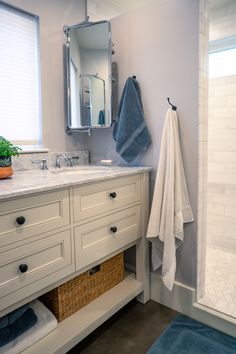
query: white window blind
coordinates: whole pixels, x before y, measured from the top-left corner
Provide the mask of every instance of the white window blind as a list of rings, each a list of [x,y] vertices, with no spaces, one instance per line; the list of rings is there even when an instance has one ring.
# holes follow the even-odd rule
[[[39,57],[38,46],[38,17],[24,12],[7,5],[0,3],[0,135],[15,143],[22,145],[41,145],[41,105],[39,83]]]

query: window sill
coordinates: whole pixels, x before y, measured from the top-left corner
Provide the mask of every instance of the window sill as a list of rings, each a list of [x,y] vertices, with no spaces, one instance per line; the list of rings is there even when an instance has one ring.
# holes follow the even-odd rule
[[[28,145],[30,146],[18,146],[23,150],[19,152],[20,155],[27,154],[32,154],[43,153],[47,153],[51,150],[49,148],[45,148],[38,146],[32,146]]]

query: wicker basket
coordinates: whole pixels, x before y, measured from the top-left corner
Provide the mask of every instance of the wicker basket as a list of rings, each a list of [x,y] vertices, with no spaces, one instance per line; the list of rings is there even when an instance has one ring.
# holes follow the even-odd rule
[[[117,255],[84,273],[74,278],[40,297],[40,299],[54,314],[59,322],[71,315],[90,302],[120,282],[124,279],[124,254],[122,253]]]

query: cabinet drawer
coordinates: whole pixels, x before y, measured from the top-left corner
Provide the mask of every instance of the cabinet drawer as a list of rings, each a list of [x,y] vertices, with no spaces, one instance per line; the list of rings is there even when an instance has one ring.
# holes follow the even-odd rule
[[[76,222],[92,216],[98,215],[115,209],[120,207],[127,206],[132,203],[136,202],[140,200],[140,176],[138,175],[128,177],[115,179],[103,182],[95,183],[84,186],[81,186],[73,189],[74,220]]]
[[[8,201],[4,201],[0,203],[0,247],[12,243],[23,240],[28,238],[69,224],[69,194],[68,190],[59,191],[36,195]],[[23,220],[23,224],[17,223]]]
[[[30,243],[26,244],[23,246],[15,248],[6,252],[0,253],[0,299],[11,293],[43,278],[57,271],[57,279],[58,277],[58,272],[68,265],[72,263],[71,250],[71,240],[70,231],[64,231]],[[28,270],[22,273],[19,268],[23,269],[22,265],[27,265]],[[44,287],[43,279],[41,288]],[[27,295],[31,295],[28,292]]]
[[[134,206],[136,207],[129,208],[125,210],[80,226],[75,229],[75,243],[76,265],[76,270],[80,269],[105,256],[127,245],[140,237],[139,223],[140,217],[140,206]]]

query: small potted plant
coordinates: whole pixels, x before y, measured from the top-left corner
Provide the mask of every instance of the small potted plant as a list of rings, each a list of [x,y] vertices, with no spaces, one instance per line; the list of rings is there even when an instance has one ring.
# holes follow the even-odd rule
[[[1,136],[0,137],[0,178],[6,178],[12,175],[13,173],[12,165],[11,161],[11,157],[13,156],[17,156],[19,155],[19,151],[21,151],[21,148],[18,147],[13,145],[12,143]]]

